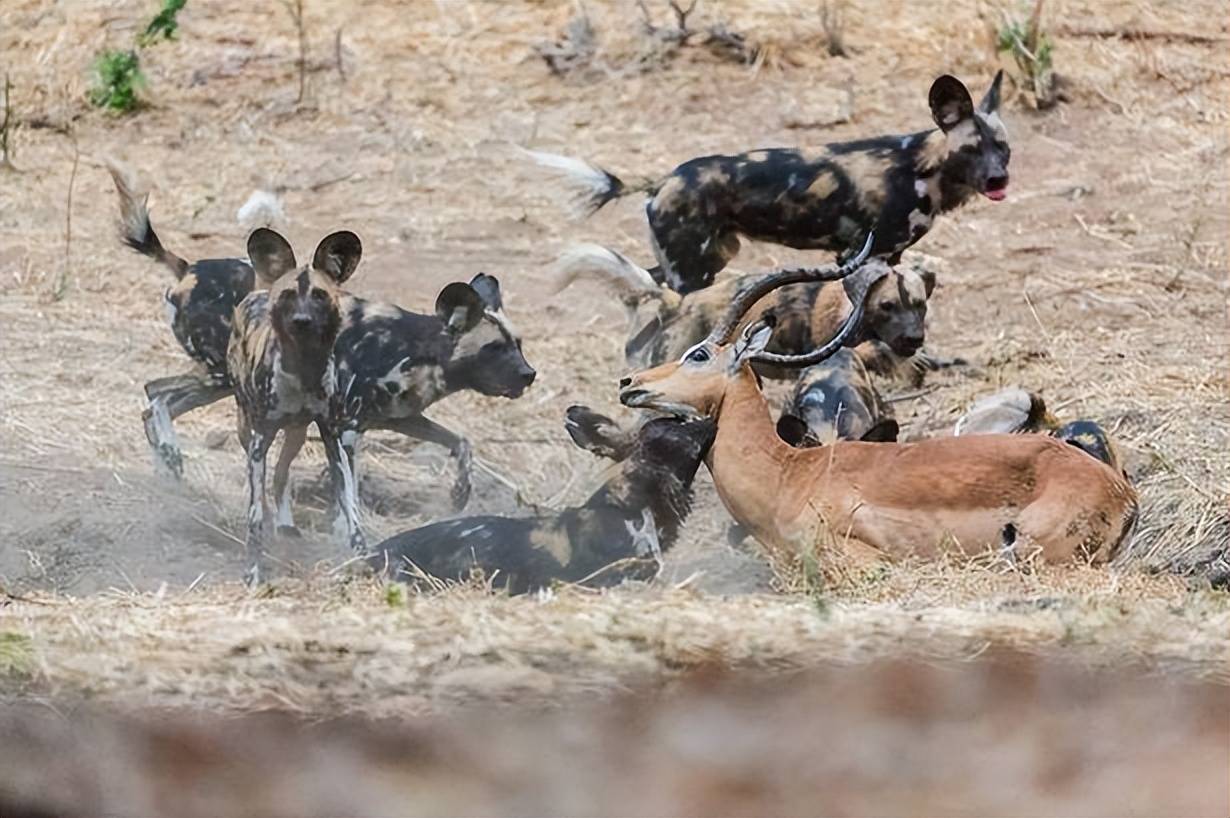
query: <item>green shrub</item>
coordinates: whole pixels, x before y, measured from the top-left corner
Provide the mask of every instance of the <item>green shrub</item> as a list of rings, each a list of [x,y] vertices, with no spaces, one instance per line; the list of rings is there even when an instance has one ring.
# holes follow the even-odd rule
[[[1008,52],[1015,62],[1023,89],[1033,95],[1036,106],[1040,109],[1051,107],[1057,100],[1052,61],[1053,43],[1041,23],[1042,0],[1035,0],[1034,8],[1028,17],[1013,17],[1005,13],[1003,23],[998,31],[996,47],[999,53]]]
[[[173,40],[178,28],[177,16],[186,4],[187,0],[164,0],[162,8],[156,16],[149,23],[143,33],[138,36],[137,41],[139,46],[146,47],[155,43],[160,39]]]
[[[120,51],[107,49],[99,56],[95,63],[95,84],[89,92],[89,98],[92,104],[119,113],[129,112],[138,107],[137,89],[144,87],[145,81],[140,68],[139,56],[135,50]]]

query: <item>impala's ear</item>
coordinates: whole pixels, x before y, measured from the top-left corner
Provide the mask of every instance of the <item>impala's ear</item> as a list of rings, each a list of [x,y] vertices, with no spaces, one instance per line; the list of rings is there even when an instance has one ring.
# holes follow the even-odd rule
[[[267,286],[286,273],[295,269],[297,265],[293,251],[287,240],[275,231],[265,228],[259,228],[250,235],[247,244],[247,252],[257,278]]]
[[[447,285],[438,295],[435,307],[436,314],[446,325],[448,332],[455,335],[467,332],[475,326],[482,318],[485,306],[482,298],[471,285],[460,282],[454,282]]]
[[[339,231],[325,237],[316,248],[313,259],[313,267],[326,275],[338,284],[345,282],[354,272],[361,258],[362,248],[361,242],[357,235],[349,231]]]
[[[805,421],[797,416],[790,414],[783,414],[777,422],[776,429],[778,437],[791,446],[797,448],[801,448],[809,430]]]
[[[997,72],[990,87],[978,105],[978,109],[984,113],[992,113],[996,112],[1000,105],[1000,92],[1003,76],[1003,71],[1002,69]]]
[[[737,368],[750,358],[763,351],[770,341],[775,324],[775,321],[771,315],[748,325],[743,331],[733,347],[734,358],[731,366]]]
[[[493,276],[483,273],[479,273],[471,280],[470,285],[479,295],[489,310],[496,312],[502,310],[502,296],[499,281]]]
[[[860,440],[867,442],[896,442],[899,434],[899,425],[894,419],[886,418],[879,421],[861,436]]]
[[[973,116],[974,108],[972,99],[967,88],[961,81],[950,75],[943,75],[935,80],[929,92],[929,103],[935,122],[944,132],[948,132],[957,125]]]

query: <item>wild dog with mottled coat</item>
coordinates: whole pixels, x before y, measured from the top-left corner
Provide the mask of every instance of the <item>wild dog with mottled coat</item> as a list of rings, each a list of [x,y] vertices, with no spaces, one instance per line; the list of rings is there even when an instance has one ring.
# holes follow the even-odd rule
[[[843,258],[854,255],[869,232],[876,234],[871,253],[896,265],[903,251],[927,233],[937,215],[948,212],[979,194],[996,201],[1006,198],[1010,152],[1007,132],[998,114],[1002,71],[976,108],[966,87],[953,76],[940,76],[930,88],[929,104],[937,130],[835,143],[816,149],[775,148],[734,155],[715,155],[691,159],[660,179],[629,186],[610,173],[582,160],[530,151],[529,155],[541,164],[562,171],[585,188],[583,204],[590,213],[610,201],[633,192],[649,193],[646,209],[657,266],[650,273],[682,295],[708,286],[739,251],[741,237],[803,249],[831,250]]]
[[[761,275],[724,275],[704,290],[683,294],[655,282],[648,272],[614,249],[585,243],[571,247],[562,254],[554,265],[556,290],[562,290],[581,278],[596,280],[611,288],[621,299],[629,313],[630,331],[625,347],[625,359],[631,366],[646,367],[677,359],[689,348],[705,338],[721,319],[730,303],[759,280]],[[852,346],[871,341],[880,342],[902,359],[916,355],[924,343],[928,301],[936,285],[936,273],[924,263],[904,264],[892,267],[877,259],[866,264],[854,275],[875,280],[867,291],[868,307],[858,331],[847,342]],[[773,337],[771,351],[798,355],[831,337],[851,311],[850,288],[864,286],[861,282],[804,281],[776,289],[753,306],[743,321],[748,324],[772,312],[779,328]],[[761,374],[798,374],[793,370],[783,373],[764,368]]]
[[[203,259],[191,263],[165,248],[151,225],[147,205],[148,193],[138,194],[130,171],[113,162],[109,166],[120,200],[122,241],[130,248],[166,266],[174,274],[176,281],[165,290],[163,297],[173,333],[183,349],[198,366],[184,374],[155,379],[144,385],[149,404],[142,417],[156,465],[177,477],[182,476],[183,458],[174,431],[173,420],[183,414],[234,394],[226,359],[235,307],[255,288],[255,274],[248,259],[232,258]]]
[[[898,440],[899,428],[890,408],[876,389],[862,355],[870,346],[840,349],[828,359],[803,370],[777,422],[778,436],[791,445],[800,448],[829,445],[839,440],[859,440],[867,442],[890,442]]]
[[[610,586],[627,579],[650,579],[657,573],[661,554],[672,547],[691,507],[693,479],[713,439],[716,425],[708,419],[657,418],[641,425],[616,471],[584,504],[555,513],[525,517],[475,516],[435,523],[394,536],[374,548],[368,563],[395,576],[415,577],[419,571],[444,580],[466,580],[476,569],[515,595],[550,586],[554,582],[575,582],[596,587]],[[596,430],[617,428],[615,424],[587,410],[582,414],[597,421]],[[626,444],[608,441],[597,444],[605,449]]]
[[[471,448],[467,439],[423,415],[426,408],[456,392],[471,390],[487,396],[514,399],[521,396],[535,380],[536,372],[523,356],[521,339],[505,314],[499,280],[481,272],[468,283],[454,282],[445,286],[437,296],[434,315],[419,314],[388,304],[344,294],[339,297],[340,326],[336,347],[338,377],[345,395],[339,420],[342,445],[353,471],[357,446],[364,432],[384,429],[447,447],[457,462],[458,472],[451,494],[457,510],[467,504],[471,488]],[[275,472],[274,483],[279,527],[293,530],[289,476],[290,467],[306,437],[307,423],[289,426]]]
[[[359,238],[349,231],[334,232],[320,242],[309,265],[299,268],[289,243],[274,231],[262,228],[252,232],[247,247],[256,277],[269,288],[249,294],[235,310],[226,362],[234,385],[237,404],[239,437],[247,451],[249,492],[247,545],[249,562],[248,581],[261,582],[269,514],[265,488],[267,453],[278,431],[315,423],[322,439],[348,545],[359,554],[366,548],[359,522],[354,477],[340,438],[343,393],[340,389],[334,348],[342,323],[340,286],[351,276],[360,261],[362,250]]]

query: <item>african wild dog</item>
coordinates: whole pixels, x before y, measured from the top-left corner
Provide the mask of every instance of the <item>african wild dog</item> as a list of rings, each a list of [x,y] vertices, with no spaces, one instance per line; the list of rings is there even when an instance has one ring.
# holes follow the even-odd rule
[[[672,547],[691,508],[693,479],[713,440],[715,425],[707,419],[656,418],[640,426],[630,451],[615,473],[584,504],[556,513],[524,517],[476,516],[435,523],[394,536],[374,548],[368,563],[395,576],[415,577],[418,571],[446,580],[466,579],[476,569],[513,595],[547,587],[554,582],[575,582],[597,587],[610,586],[627,579],[651,579],[657,572],[661,554]],[[616,428],[609,420],[604,427]]]
[[[238,409],[238,432],[247,452],[249,487],[248,531],[249,583],[261,581],[268,512],[265,483],[267,453],[278,431],[315,423],[323,441],[348,543],[356,553],[366,549],[359,523],[353,474],[340,439],[341,398],[334,348],[342,323],[340,286],[351,276],[360,261],[362,250],[358,236],[345,230],[331,234],[318,244],[311,264],[299,269],[289,243],[274,231],[262,228],[253,232],[247,244],[256,277],[270,288],[249,294],[236,308],[226,362],[233,381]]]
[[[953,436],[1017,433],[1045,433],[1074,446],[1126,476],[1121,457],[1118,450],[1105,430],[1094,420],[1084,419],[1063,423],[1049,411],[1041,395],[1019,388],[1008,388],[979,399],[955,422]]]
[[[388,430],[447,447],[458,462],[458,473],[451,495],[458,510],[467,504],[471,485],[471,447],[466,439],[426,417],[423,412],[434,403],[456,392],[470,390],[489,396],[516,399],[533,383],[536,373],[522,354],[521,340],[504,313],[499,280],[481,272],[469,282],[450,282],[437,296],[434,315],[417,314],[389,304],[343,295],[339,304],[341,322],[336,348],[338,375],[345,397],[339,422],[343,446],[353,471],[357,445],[362,434],[370,430]],[[288,427],[274,477],[279,527],[294,531],[289,480],[289,468],[305,439],[307,422]]]
[[[862,355],[870,345],[842,349],[826,360],[803,370],[777,422],[778,435],[794,447],[827,445],[839,440],[860,440],[868,442],[889,442],[897,440],[899,429],[888,404],[883,401],[871,378]]]
[[[758,274],[721,276],[711,287],[685,295],[655,283],[647,272],[616,251],[597,245],[576,245],[561,255],[555,266],[559,290],[581,277],[596,278],[614,289],[623,301],[630,317],[630,334],[625,346],[625,361],[638,368],[676,360],[689,348],[706,337],[734,299],[761,278]],[[869,341],[880,341],[896,355],[906,359],[918,353],[924,341],[927,304],[936,284],[935,272],[923,263],[890,267],[881,260],[867,263],[855,275],[876,277],[868,292],[868,303],[860,329],[850,340],[850,346]],[[757,303],[744,319],[746,324],[772,312],[778,325],[769,350],[794,355],[813,348],[831,337],[852,309],[848,292],[858,281],[838,282],[806,282],[783,286]],[[647,319],[641,319],[639,307],[649,301],[651,311]],[[762,374],[782,374],[763,367]]]
[[[254,270],[247,259],[232,258],[206,259],[191,263],[165,248],[152,227],[146,204],[148,193],[138,194],[131,173],[114,161],[108,165],[120,199],[122,240],[128,247],[169,267],[177,280],[163,294],[173,333],[183,349],[198,366],[193,371],[148,382],[144,387],[150,404],[142,414],[146,433],[157,465],[176,477],[182,476],[183,458],[175,436],[173,420],[183,414],[234,394],[226,363],[227,350],[235,307],[255,288]]]
[[[1007,195],[1009,152],[1007,133],[998,114],[1002,71],[976,108],[966,87],[952,76],[940,76],[931,87],[928,102],[939,129],[830,144],[815,150],[780,148],[692,159],[658,180],[630,187],[608,172],[581,160],[529,151],[539,163],[565,172],[586,189],[585,205],[592,212],[610,201],[633,192],[646,192],[650,196],[646,209],[657,266],[651,272],[654,278],[682,295],[708,286],[739,250],[740,236],[801,249],[827,249],[848,257],[854,255],[870,231],[874,231],[873,255],[897,263],[902,252],[926,234],[937,214],[954,209],[979,193],[997,202]]]

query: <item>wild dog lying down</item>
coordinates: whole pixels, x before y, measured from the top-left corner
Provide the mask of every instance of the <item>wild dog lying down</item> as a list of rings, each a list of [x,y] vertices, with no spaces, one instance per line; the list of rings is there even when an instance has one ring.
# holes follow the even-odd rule
[[[610,173],[584,161],[529,151],[536,162],[565,172],[588,191],[583,203],[592,212],[610,201],[633,192],[649,193],[646,209],[657,266],[653,277],[683,295],[708,286],[739,250],[740,236],[801,249],[825,249],[850,257],[870,230],[876,234],[872,255],[897,263],[902,252],[927,233],[937,215],[952,210],[979,193],[997,202],[1006,196],[1010,152],[1007,133],[998,114],[1002,71],[976,108],[965,86],[952,76],[940,76],[931,87],[928,99],[937,130],[829,144],[818,149],[775,148],[730,156],[716,155],[691,159],[660,179],[631,187]]]
[[[853,288],[866,293],[870,305],[857,332],[849,340],[850,345],[877,340],[904,359],[918,353],[925,339],[927,304],[936,284],[935,272],[922,265],[890,267],[878,259],[865,265],[853,274],[867,280],[842,282],[806,281],[781,287],[754,304],[744,319],[747,324],[771,312],[778,322],[770,350],[782,354],[800,354],[833,336],[853,307],[847,292]],[[687,349],[705,338],[722,318],[730,303],[762,277],[754,274],[723,276],[707,288],[684,295],[656,283],[648,272],[614,250],[589,243],[569,248],[555,263],[559,291],[581,278],[594,278],[613,288],[628,309],[631,330],[625,346],[625,358],[630,365],[644,367],[678,359]],[[638,323],[639,307],[646,302],[655,307],[646,321]],[[776,373],[766,369],[762,374],[782,374],[793,378],[796,372]]]
[[[751,304],[790,277],[773,274],[739,298],[709,338],[686,353],[681,360],[636,373],[620,382],[620,399],[625,405],[717,420],[718,432],[706,460],[721,498],[731,515],[768,548],[796,555],[817,550],[836,565],[852,567],[894,557],[933,556],[951,547],[972,555],[992,546],[1011,559],[1036,554],[1050,563],[1081,559],[1102,564],[1114,555],[1137,516],[1137,495],[1120,473],[1064,443],[1042,435],[995,435],[933,438],[909,443],[836,442],[823,448],[794,449],[780,439],[751,364],[762,360],[778,365],[812,366],[835,353],[859,322],[862,300],[835,338],[805,356],[781,356],[767,352],[772,322],[751,325],[736,339],[736,328]]]
[[[390,304],[370,301],[343,293],[338,300],[341,323],[335,351],[339,381],[346,393],[339,418],[343,447],[353,470],[357,446],[363,433],[373,429],[390,430],[447,447],[458,462],[458,472],[451,494],[456,508],[465,507],[471,491],[471,449],[468,440],[424,416],[423,411],[444,397],[468,389],[489,396],[516,399],[534,382],[536,371],[523,356],[520,338],[504,314],[500,284],[495,277],[480,273],[468,284],[456,281],[445,286],[437,297],[434,316],[414,313]],[[278,527],[293,529],[289,477],[290,466],[305,441],[307,423],[288,425],[275,473],[274,490],[278,500]]]
[[[1064,423],[1050,413],[1040,395],[1018,388],[1010,388],[979,399],[955,424],[953,434],[957,436],[1010,433],[1045,433],[1070,444],[1103,462],[1120,473],[1124,473],[1121,456],[1106,431],[1095,421],[1085,419]]]
[[[475,516],[430,524],[392,537],[374,548],[368,563],[395,576],[415,577],[416,569],[442,579],[466,579],[475,568],[493,579],[494,585],[518,594],[549,586],[553,581],[575,582],[597,587],[614,585],[626,579],[649,579],[657,572],[661,554],[672,547],[691,506],[693,478],[714,437],[715,424],[707,419],[657,418],[640,426],[630,451],[614,473],[584,504],[558,513],[521,518]]]
[[[230,258],[206,259],[191,263],[164,248],[151,224],[146,204],[148,194],[137,194],[130,172],[113,162],[109,167],[120,199],[122,240],[128,247],[169,267],[177,281],[165,290],[164,299],[173,332],[180,345],[197,366],[193,371],[148,382],[144,387],[150,404],[143,414],[144,427],[157,465],[177,477],[182,476],[183,459],[174,431],[173,420],[183,414],[231,395],[234,389],[225,363],[235,307],[254,289],[255,275],[248,259]]]
[[[355,552],[365,551],[365,542],[359,525],[354,477],[340,440],[343,393],[339,388],[334,348],[342,322],[340,285],[352,275],[361,257],[361,243],[355,234],[345,231],[331,234],[319,243],[311,264],[299,269],[289,243],[275,232],[263,228],[252,232],[247,249],[257,278],[270,288],[249,294],[236,308],[226,362],[233,381],[238,409],[238,432],[247,452],[249,487],[248,533],[249,583],[261,581],[269,515],[265,490],[266,457],[277,431],[315,423],[324,443],[330,473],[341,508],[346,540]]]

